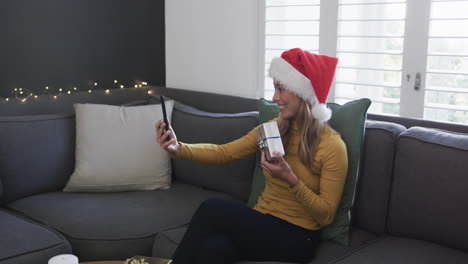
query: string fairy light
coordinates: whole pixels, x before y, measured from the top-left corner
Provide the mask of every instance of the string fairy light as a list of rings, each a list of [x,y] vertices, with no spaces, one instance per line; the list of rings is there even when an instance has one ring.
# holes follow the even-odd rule
[[[33,93],[31,90],[24,88],[15,88],[11,91],[12,96],[4,98],[4,102],[10,102],[12,98],[22,103],[28,102],[30,98],[38,99],[40,95],[50,95],[53,100],[58,100],[61,96],[66,95],[70,95],[75,92],[80,90],[77,86],[73,86],[72,89],[65,91],[61,86],[58,90],[58,93],[55,94],[51,93],[50,86],[43,86],[43,92],[38,94]],[[95,80],[88,89],[88,93],[91,94],[95,90],[99,89],[99,84]],[[119,83],[119,81],[115,79],[113,82],[112,88],[118,89],[118,88],[122,89],[126,86],[123,84]],[[139,88],[148,85],[148,83],[143,81],[137,81],[134,85],[135,88]],[[110,94],[111,89],[105,89],[104,92],[106,94]],[[152,92],[148,90],[148,94],[152,94]]]

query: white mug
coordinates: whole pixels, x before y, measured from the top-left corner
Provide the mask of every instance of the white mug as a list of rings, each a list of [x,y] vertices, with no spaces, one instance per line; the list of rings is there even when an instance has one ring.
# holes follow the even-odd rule
[[[61,254],[63,255],[58,255],[52,258],[48,261],[48,264],[79,264],[78,258],[74,255],[70,254]]]

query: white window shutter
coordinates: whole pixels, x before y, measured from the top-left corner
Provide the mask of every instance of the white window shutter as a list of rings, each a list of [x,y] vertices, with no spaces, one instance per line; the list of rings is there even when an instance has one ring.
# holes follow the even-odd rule
[[[427,57],[427,72],[425,89],[424,112],[424,118],[433,120],[462,123],[468,124],[468,11],[468,1],[439,1],[433,0],[431,3]]]
[[[406,11],[406,1],[398,0],[389,1],[355,0],[339,0],[338,5],[337,55],[339,62],[335,79],[335,86],[334,101],[340,104],[360,98],[367,97],[373,101],[369,113],[381,113],[393,115],[398,115],[400,110],[401,81],[403,61],[403,48]]]
[[[299,47],[312,52],[317,53],[319,49],[320,9],[320,0],[265,0],[265,24],[264,73],[264,92],[263,97],[267,99],[271,99],[274,92],[273,81],[268,75],[268,71],[272,58],[280,56],[283,51],[293,48]]]

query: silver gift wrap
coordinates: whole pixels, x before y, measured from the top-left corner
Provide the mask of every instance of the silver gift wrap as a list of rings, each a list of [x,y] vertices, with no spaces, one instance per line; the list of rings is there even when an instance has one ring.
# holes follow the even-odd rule
[[[258,141],[261,151],[264,151],[266,154],[266,158],[269,162],[275,157],[273,153],[278,152],[282,157],[285,154],[278,126],[276,122],[269,122],[261,125],[257,131]]]

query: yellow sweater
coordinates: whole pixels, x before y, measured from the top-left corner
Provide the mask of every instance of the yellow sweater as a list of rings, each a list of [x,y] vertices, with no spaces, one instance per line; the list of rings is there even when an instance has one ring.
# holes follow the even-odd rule
[[[314,158],[315,164],[314,168],[318,168],[319,175],[315,174],[301,162],[298,153],[298,147],[300,143],[300,135],[297,124],[293,122],[291,127],[289,143],[285,148],[285,159],[288,163],[299,180],[299,184],[290,189],[288,183],[272,177],[264,169],[265,181],[265,188],[254,209],[265,214],[270,214],[296,225],[312,230],[317,230],[333,222],[341,197],[348,167],[346,147],[339,134],[328,128],[323,131],[320,136],[320,141]],[[181,149],[176,158],[188,159],[208,164],[218,165],[245,158],[259,151],[256,132],[258,126],[242,138],[223,145],[207,144],[189,144],[181,143]]]

